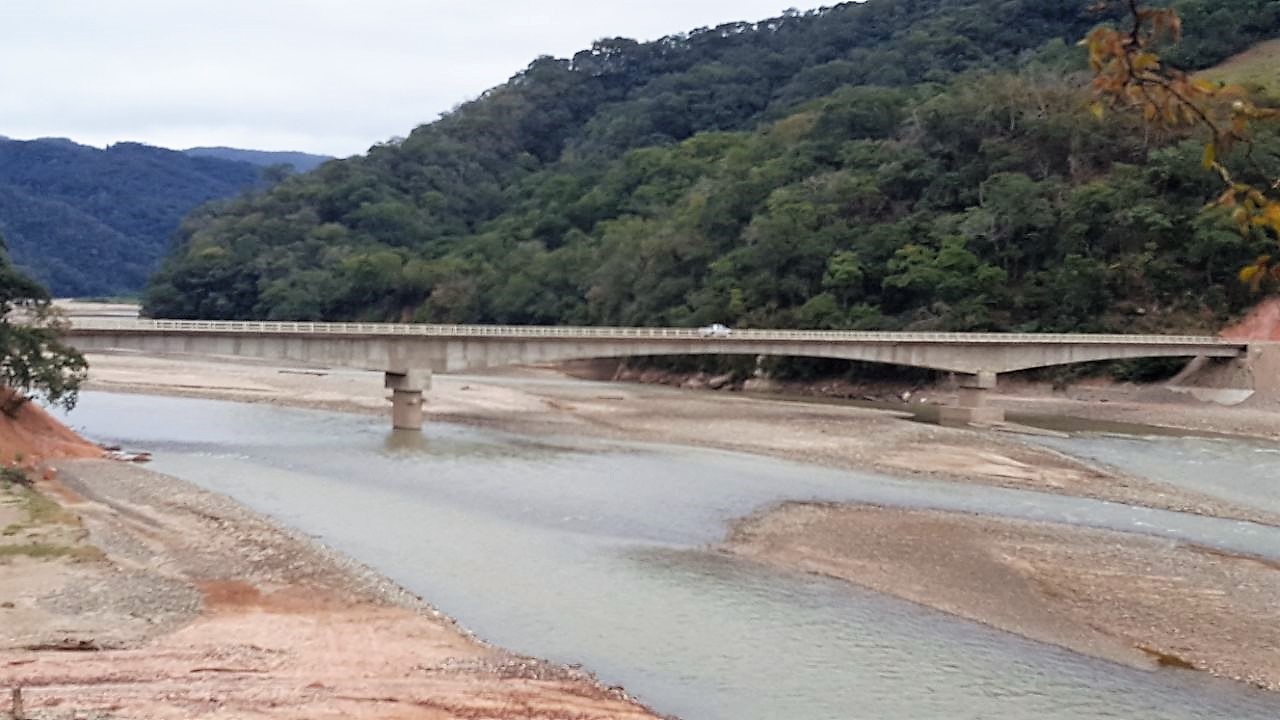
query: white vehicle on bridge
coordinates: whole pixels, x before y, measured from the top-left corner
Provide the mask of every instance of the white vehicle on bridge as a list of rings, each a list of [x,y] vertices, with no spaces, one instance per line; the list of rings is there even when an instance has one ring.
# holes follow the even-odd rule
[[[712,337],[721,338],[730,336],[732,330],[724,324],[715,323],[698,329],[701,337]]]

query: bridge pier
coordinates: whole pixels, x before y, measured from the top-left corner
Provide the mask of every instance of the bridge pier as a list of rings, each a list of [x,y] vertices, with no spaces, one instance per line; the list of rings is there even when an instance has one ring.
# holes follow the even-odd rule
[[[961,376],[957,404],[940,408],[940,423],[944,425],[988,425],[1004,423],[1005,418],[1004,409],[988,405],[991,392],[996,388],[998,375],[993,372],[981,372],[975,375]]]
[[[384,383],[386,388],[392,390],[392,423],[394,429],[420,431],[424,424],[424,392],[430,388],[431,380],[431,370],[390,370],[385,372]]]

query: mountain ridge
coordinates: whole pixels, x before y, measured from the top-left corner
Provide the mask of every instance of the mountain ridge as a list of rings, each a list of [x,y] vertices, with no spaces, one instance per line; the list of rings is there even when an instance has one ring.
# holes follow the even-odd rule
[[[294,151],[268,151],[217,146],[202,146],[180,150],[184,154],[195,157],[209,157],[244,162],[263,167],[283,165],[292,167],[295,172],[302,173],[309,172],[324,163],[335,158],[330,156]]]
[[[212,158],[190,157],[176,151],[130,142],[117,143],[101,150],[62,138],[36,140],[0,140],[0,229],[15,263],[59,295],[81,296],[138,293],[165,251],[181,217],[196,206],[265,185],[260,167]]]

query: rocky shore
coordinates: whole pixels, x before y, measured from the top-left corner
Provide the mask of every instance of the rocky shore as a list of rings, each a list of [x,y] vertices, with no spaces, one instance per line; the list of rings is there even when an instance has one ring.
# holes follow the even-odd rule
[[[23,718],[424,718],[539,718],[566,720],[656,717],[618,690],[605,688],[584,673],[513,654],[480,643],[428,606],[375,573],[271,523],[230,500],[131,464],[101,460],[58,461],[55,474],[36,484],[37,495],[7,491],[22,502],[0,502],[0,524],[14,528],[0,544],[0,718],[15,710]],[[23,510],[35,502],[40,512]]]

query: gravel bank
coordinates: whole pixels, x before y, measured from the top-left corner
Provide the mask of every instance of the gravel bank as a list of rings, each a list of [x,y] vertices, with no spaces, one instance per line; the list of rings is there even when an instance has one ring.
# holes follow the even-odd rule
[[[481,643],[414,596],[370,570],[272,523],[226,498],[133,465],[104,461],[69,461],[58,464],[58,476],[41,489],[64,500],[103,559],[74,561],[55,559],[0,566],[4,587],[22,589],[0,607],[0,688],[22,688],[29,718],[162,718],[535,718],[560,719],[655,717],[618,690],[605,688],[585,673],[514,655]]]
[[[856,505],[787,504],[739,523],[726,543],[730,552],[760,561],[834,577],[1041,641],[1130,665],[1190,667],[1271,690],[1280,689],[1280,567],[1269,561],[1227,555],[1203,548],[1126,533],[934,511],[908,511]]]

